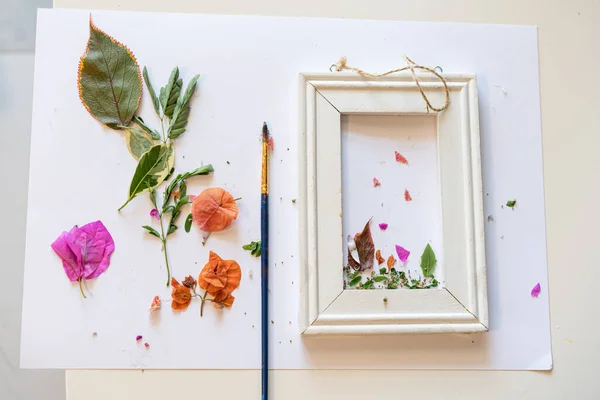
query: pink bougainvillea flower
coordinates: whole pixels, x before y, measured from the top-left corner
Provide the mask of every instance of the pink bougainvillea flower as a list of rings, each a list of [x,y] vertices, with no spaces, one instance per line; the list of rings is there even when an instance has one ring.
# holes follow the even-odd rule
[[[395,160],[403,164],[408,164],[408,162],[406,158],[399,153],[400,152],[395,151]]]
[[[386,230],[388,228],[388,224],[386,223],[380,223],[379,226],[381,230]]]
[[[412,201],[412,198],[408,190],[406,189],[405,188],[404,195],[405,201]]]
[[[152,301],[150,309],[151,312],[161,308],[161,301],[159,297],[160,296],[155,296]]]
[[[400,261],[404,263],[406,263],[408,258],[410,254],[410,251],[407,250],[401,246],[397,245],[395,245],[396,252]]]
[[[374,176],[373,181],[373,186],[376,187],[382,186],[381,185],[380,181],[376,178]]]
[[[64,270],[68,278],[72,281],[78,281],[83,296],[86,297],[81,286],[83,279],[92,279],[97,277],[105,271],[109,267],[111,255],[115,249],[115,245],[111,235],[101,221],[95,221],[87,224],[81,227],[75,226],[68,232],[63,232],[51,245],[52,248],[62,261]]]
[[[534,297],[538,297],[541,291],[541,288],[540,283],[538,283],[532,288],[531,292],[531,296]]]
[[[157,219],[155,220],[160,220],[160,218],[159,213],[157,209],[153,209],[150,211],[150,215],[151,217]]]

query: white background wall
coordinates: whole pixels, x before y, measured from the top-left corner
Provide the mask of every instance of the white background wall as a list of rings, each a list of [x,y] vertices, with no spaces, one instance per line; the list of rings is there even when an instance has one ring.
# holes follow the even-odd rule
[[[539,25],[539,31],[547,227],[554,365],[554,371],[547,373],[526,372],[438,371],[274,371],[272,381],[272,397],[278,399],[382,399],[386,398],[443,399],[566,399],[591,400],[600,398],[600,350],[597,285],[600,274],[596,253],[600,220],[598,209],[600,166],[598,155],[600,144],[599,81],[595,76],[600,66],[597,40],[600,36],[600,2],[593,0],[419,0],[309,0],[299,1],[263,0],[225,0],[205,2],[194,0],[165,1],[160,0],[55,0],[56,7],[158,11],[359,18],[427,21],[444,21]],[[260,371],[68,371],[67,376],[68,400],[141,399],[150,400],[191,396],[199,398],[256,399],[260,392]],[[0,307],[20,301],[23,248],[29,115],[3,110],[0,102],[1,161],[4,189],[0,198],[5,223],[1,244],[3,283],[0,293]],[[10,313],[11,321],[20,318],[13,304]],[[11,333],[10,348],[18,343],[18,337]],[[5,308],[0,308],[4,326]],[[22,126],[21,135],[13,128]],[[30,92],[24,101],[30,103]]]

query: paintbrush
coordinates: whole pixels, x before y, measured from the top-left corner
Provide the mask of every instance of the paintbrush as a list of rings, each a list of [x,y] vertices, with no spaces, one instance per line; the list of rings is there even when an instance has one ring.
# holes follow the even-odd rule
[[[268,208],[268,195],[269,187],[268,183],[269,167],[269,130],[265,121],[262,130],[262,167],[261,190],[261,307],[262,319],[261,323],[262,335],[261,339],[262,347],[262,369],[261,373],[262,383],[262,400],[268,400],[268,334],[269,322],[268,307],[268,283],[269,279],[268,254],[268,231],[269,227]]]

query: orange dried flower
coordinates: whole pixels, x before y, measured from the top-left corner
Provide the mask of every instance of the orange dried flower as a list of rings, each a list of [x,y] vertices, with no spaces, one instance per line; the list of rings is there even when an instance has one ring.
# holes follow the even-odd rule
[[[396,263],[396,261],[392,254],[391,254],[387,260],[387,264],[388,270],[392,270],[390,269],[393,268]]]
[[[238,263],[233,260],[224,260],[215,253],[210,250],[209,260],[200,273],[198,279],[198,283],[201,288],[207,291],[210,295],[214,297],[213,302],[222,304],[227,307],[231,307],[234,301],[234,297],[230,294],[239,286],[241,279],[241,269]]]
[[[220,231],[228,227],[238,216],[238,207],[232,195],[228,192],[221,188],[208,188],[201,193],[193,200],[192,207],[192,212],[193,220],[204,232],[215,232]]]
[[[192,276],[188,276],[182,281],[182,285],[191,289],[192,290],[194,290],[196,286],[196,281]]]
[[[171,281],[172,289],[172,300],[171,307],[176,310],[185,310],[189,305],[191,301],[192,297],[191,290],[187,287],[182,285],[173,277]]]
[[[385,262],[385,259],[381,256],[381,252],[382,251],[378,250],[376,252],[376,258],[378,262],[379,266],[380,265]]]
[[[412,198],[408,190],[406,188],[404,192],[405,201],[412,201]]]

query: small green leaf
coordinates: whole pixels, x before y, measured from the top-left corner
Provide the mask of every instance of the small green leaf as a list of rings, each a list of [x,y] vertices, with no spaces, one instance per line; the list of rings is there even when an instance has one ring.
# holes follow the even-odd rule
[[[154,144],[152,139],[144,130],[133,127],[124,127],[126,130],[125,138],[127,147],[131,155],[137,160],[153,146]]]
[[[351,287],[355,286],[359,283],[360,283],[362,279],[362,275],[361,277],[360,275],[355,277],[349,282],[349,286]]]
[[[159,132],[147,126],[142,118],[138,116],[134,116],[133,120],[136,123],[145,131],[151,136],[153,140],[160,140],[161,138]]]
[[[251,255],[256,256],[254,257],[259,257],[261,252],[261,243],[260,241],[254,242],[256,241],[252,241],[252,242],[241,247],[245,250],[251,251]]]
[[[153,103],[154,108],[157,114],[160,116],[160,104],[155,92],[151,84],[149,77],[148,76],[147,69],[144,65],[143,72],[143,77],[147,87]]]
[[[185,230],[188,234],[190,232],[192,224],[193,217],[191,213],[186,217],[185,224]]]
[[[157,208],[156,197],[156,191],[153,189],[152,191],[151,189],[149,195],[152,203],[156,210],[158,207]]]
[[[165,87],[161,88],[160,95],[160,103],[164,111],[166,109],[168,100],[175,84],[179,76],[179,70],[176,66],[172,71],[167,83]]]
[[[372,288],[372,287],[374,283],[374,281],[373,280],[369,280],[365,283],[364,283],[363,287],[364,289],[368,289]]]
[[[176,105],[178,99],[180,95],[182,87],[182,80],[180,77],[174,84],[170,93],[164,113],[170,118],[172,118]]]
[[[389,279],[385,276],[377,276],[372,279],[376,282],[381,282],[386,281]]]
[[[169,235],[175,232],[178,228],[178,226],[174,225],[170,225],[168,230],[167,235]]]
[[[383,275],[387,273],[387,272],[386,268],[380,268],[379,272],[381,276],[382,275]]]
[[[170,205],[168,206],[163,210],[163,214],[170,213],[171,213],[175,210],[175,206],[174,205]]]
[[[190,100],[195,90],[197,81],[199,79],[199,75],[195,75],[190,81],[184,94],[177,101],[170,123],[168,131],[168,138],[175,139],[185,132],[185,128],[188,122],[190,110]]]
[[[389,289],[397,289],[398,287],[399,286],[395,283],[389,283],[387,287]]]
[[[424,276],[427,277],[431,277],[435,268],[437,261],[433,250],[428,243],[421,257],[421,261],[420,265]]]
[[[129,202],[139,194],[145,191],[154,189],[162,183],[173,166],[174,161],[173,150],[171,146],[161,144],[153,147],[148,151],[142,155],[139,161],[130,186],[128,199],[119,209],[119,211],[125,207]]]
[[[185,197],[187,199],[186,202],[190,199],[186,196],[187,192],[187,186],[185,182],[186,181],[182,181],[179,186],[179,196],[182,201]]]
[[[151,227],[146,225],[141,227],[146,230],[152,235],[158,238],[160,238],[160,235],[155,229]]]
[[[506,206],[514,209],[514,208],[516,204],[516,198],[515,200],[511,200],[507,201]]]
[[[182,174],[180,178],[185,179],[195,176],[202,175],[207,175],[214,171],[213,165],[209,164],[195,169],[189,172]]]

